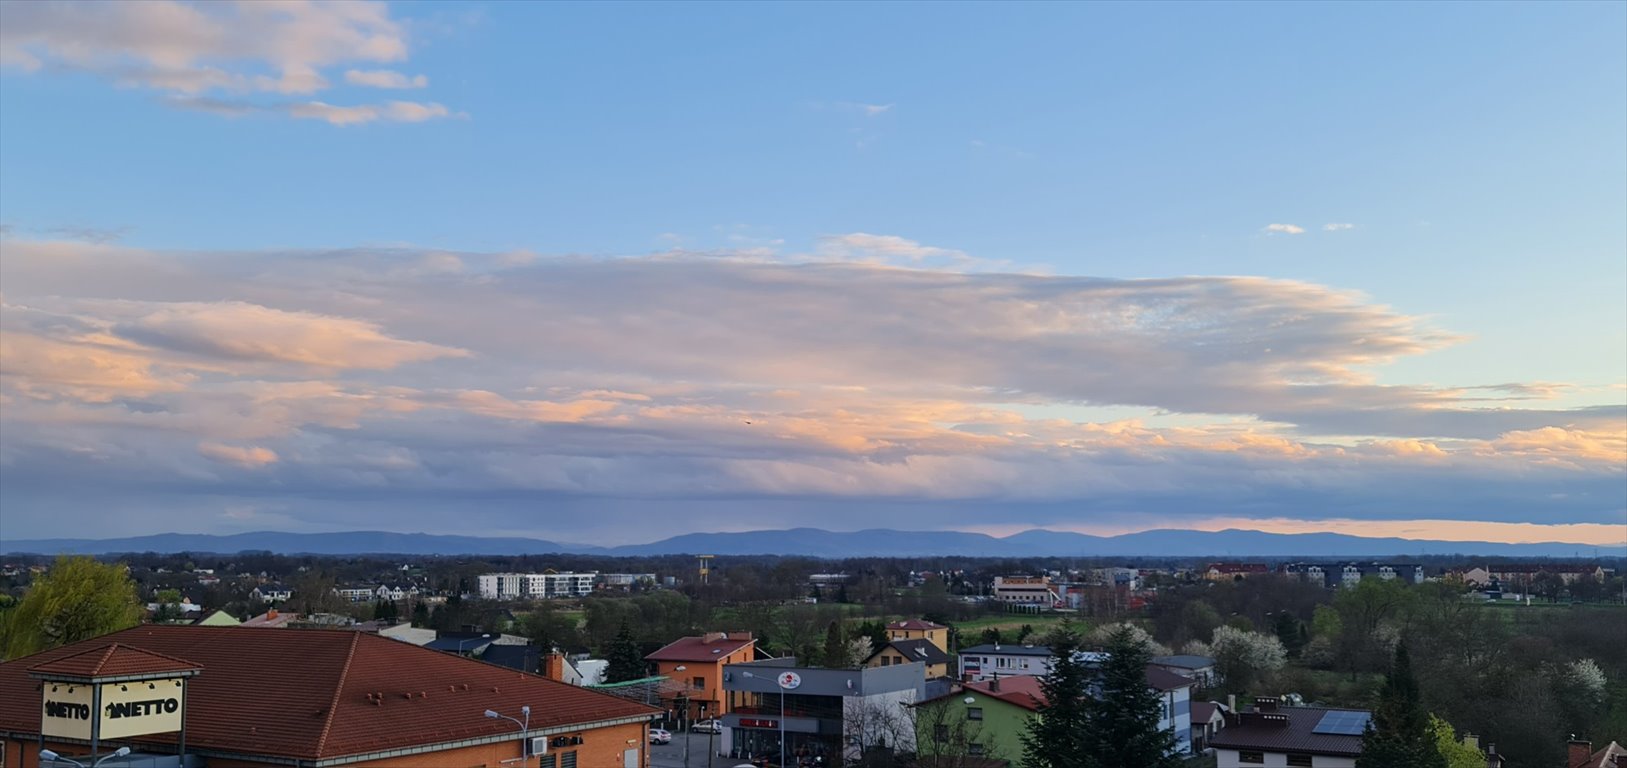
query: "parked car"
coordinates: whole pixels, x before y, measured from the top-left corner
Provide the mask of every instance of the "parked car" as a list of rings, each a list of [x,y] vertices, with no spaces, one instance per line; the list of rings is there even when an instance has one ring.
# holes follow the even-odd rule
[[[699,720],[693,724],[690,732],[697,733],[723,734],[723,727],[720,721],[715,719]]]
[[[649,743],[657,745],[663,745],[670,744],[673,737],[671,733],[665,729],[655,728],[651,728],[649,732]]]

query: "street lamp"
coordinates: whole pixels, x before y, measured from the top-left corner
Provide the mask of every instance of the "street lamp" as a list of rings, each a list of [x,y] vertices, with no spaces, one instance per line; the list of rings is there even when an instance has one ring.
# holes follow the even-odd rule
[[[70,758],[63,757],[51,750],[42,749],[39,754],[40,761],[65,762],[71,763],[79,768],[86,768],[83,764]],[[132,750],[128,747],[121,747],[112,753],[94,762],[92,768],[99,766],[104,762],[129,755]]]
[[[688,716],[688,710],[690,701],[688,683],[680,676],[679,681],[682,688],[679,697],[683,702],[683,707],[681,720],[688,720],[692,725],[692,720]],[[685,729],[679,728],[684,744],[684,768],[689,768],[689,754],[690,734]],[[687,666],[680,665],[675,667],[673,671],[679,673],[687,671]]]
[[[520,708],[525,721],[510,717],[489,709],[484,712],[485,717],[493,719],[503,719],[511,721],[520,727],[522,734],[522,768],[529,763],[529,740],[524,737],[529,731],[529,716],[531,709],[527,704]]]

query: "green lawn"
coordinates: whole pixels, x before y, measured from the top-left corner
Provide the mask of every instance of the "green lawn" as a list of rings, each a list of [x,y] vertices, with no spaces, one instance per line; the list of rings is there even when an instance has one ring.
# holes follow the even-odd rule
[[[993,614],[969,620],[953,623],[960,632],[964,642],[973,643],[977,635],[989,628],[997,628],[1004,634],[1014,638],[1015,633],[1024,625],[1032,626],[1036,634],[1042,634],[1070,619],[1074,624],[1077,631],[1083,631],[1086,627],[1082,618],[1072,614]]]

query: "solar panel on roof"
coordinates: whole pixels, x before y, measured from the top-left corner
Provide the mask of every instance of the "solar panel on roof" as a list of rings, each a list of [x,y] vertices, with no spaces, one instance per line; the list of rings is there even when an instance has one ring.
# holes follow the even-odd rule
[[[1328,735],[1362,735],[1371,717],[1371,713],[1367,712],[1347,711],[1331,711],[1326,713],[1313,729],[1313,733]]]

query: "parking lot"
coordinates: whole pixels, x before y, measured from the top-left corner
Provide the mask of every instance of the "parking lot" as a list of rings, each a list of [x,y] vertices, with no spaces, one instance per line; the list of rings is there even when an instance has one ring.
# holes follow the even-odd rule
[[[707,734],[687,734],[674,733],[673,742],[667,745],[651,745],[652,768],[684,768],[684,741],[686,737],[690,740],[688,767],[693,768],[731,768],[745,761],[713,756],[711,763],[707,762],[708,740]],[[722,735],[714,735],[711,740],[714,747],[721,746]]]

